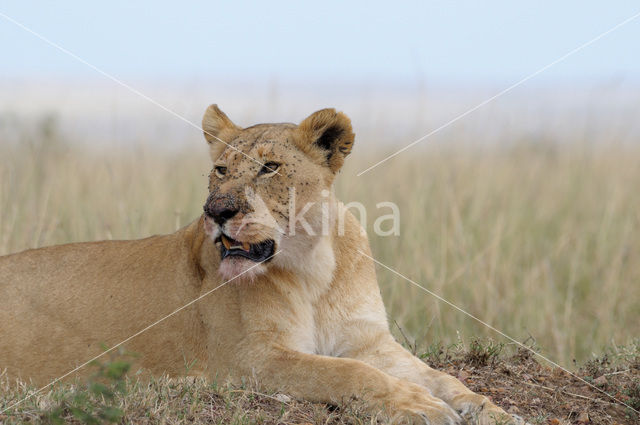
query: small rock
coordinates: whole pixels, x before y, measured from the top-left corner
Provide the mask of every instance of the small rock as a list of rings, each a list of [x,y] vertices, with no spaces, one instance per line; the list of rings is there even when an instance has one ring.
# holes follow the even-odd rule
[[[589,416],[587,412],[583,412],[578,416],[577,421],[580,424],[586,424],[590,422],[590,420]]]
[[[275,395],[274,398],[283,403],[288,403],[292,401],[291,397],[285,394],[283,394],[279,393]]]
[[[600,376],[594,380],[594,384],[599,387],[603,387],[607,385],[608,382],[605,376]]]
[[[548,421],[547,421],[549,425],[560,425],[561,423],[559,419],[555,418],[550,418],[552,419],[548,419]]]

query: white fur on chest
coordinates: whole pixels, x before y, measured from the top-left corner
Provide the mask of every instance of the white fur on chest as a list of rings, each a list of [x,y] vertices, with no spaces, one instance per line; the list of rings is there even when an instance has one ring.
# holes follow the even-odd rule
[[[334,274],[336,263],[332,242],[330,236],[323,236],[318,239],[311,250],[299,250],[300,255],[298,259],[287,258],[288,262],[287,266],[291,270],[295,270],[296,281],[295,286],[289,294],[291,301],[296,307],[296,321],[291,323],[291,327],[288,331],[292,348],[305,353],[318,353],[317,328],[315,309],[318,299],[329,290]]]

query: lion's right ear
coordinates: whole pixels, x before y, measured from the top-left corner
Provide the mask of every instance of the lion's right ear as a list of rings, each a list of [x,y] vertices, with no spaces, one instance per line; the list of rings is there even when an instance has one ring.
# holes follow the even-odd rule
[[[202,127],[205,138],[210,146],[210,152],[212,160],[215,161],[222,153],[230,141],[240,129],[227,116],[224,112],[220,110],[216,104],[212,104],[206,110],[202,120]]]

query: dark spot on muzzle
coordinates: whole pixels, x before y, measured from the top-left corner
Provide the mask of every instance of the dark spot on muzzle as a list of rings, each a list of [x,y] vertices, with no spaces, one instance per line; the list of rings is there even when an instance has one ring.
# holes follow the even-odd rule
[[[217,224],[221,226],[228,220],[234,217],[240,210],[234,197],[226,195],[218,196],[211,194],[208,198],[203,208],[206,215],[212,218]]]

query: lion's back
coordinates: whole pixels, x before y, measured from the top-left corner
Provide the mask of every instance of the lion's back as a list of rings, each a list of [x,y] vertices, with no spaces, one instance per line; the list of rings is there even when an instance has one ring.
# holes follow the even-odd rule
[[[178,296],[168,289],[175,286],[178,281],[188,282],[184,250],[179,249],[176,239],[170,235],[131,241],[107,241],[69,244],[29,250],[0,258],[0,369],[8,369],[10,374],[28,376],[41,382],[76,367],[78,361],[85,360],[101,351],[101,344],[111,345],[138,331],[142,324],[150,323],[185,302],[192,294],[182,293]]]

